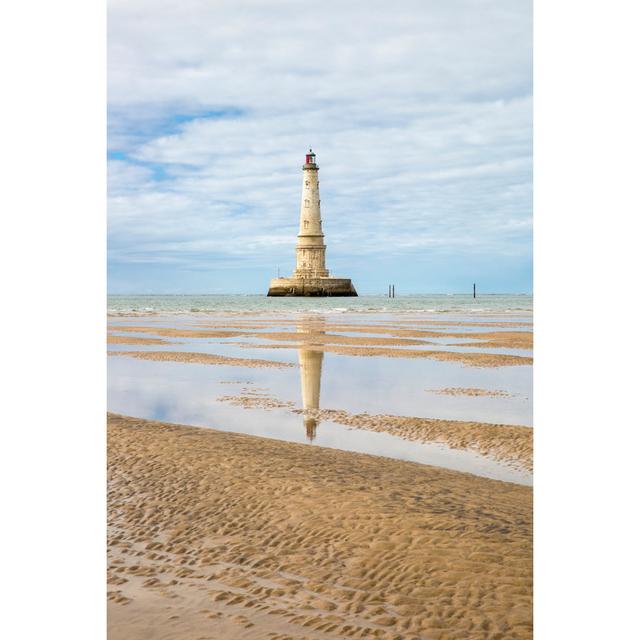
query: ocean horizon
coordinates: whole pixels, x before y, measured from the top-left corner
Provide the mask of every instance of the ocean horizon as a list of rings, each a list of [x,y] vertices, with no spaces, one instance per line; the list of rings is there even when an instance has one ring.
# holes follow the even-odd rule
[[[531,313],[533,309],[533,296],[529,294],[495,294],[480,294],[474,299],[471,294],[427,294],[397,295],[394,299],[382,294],[353,297],[279,297],[275,298],[260,294],[149,294],[129,295],[111,294],[107,296],[107,310],[110,315],[146,314],[228,313],[270,313],[291,312],[314,313],[400,313],[404,312],[423,313],[469,313],[486,314]]]

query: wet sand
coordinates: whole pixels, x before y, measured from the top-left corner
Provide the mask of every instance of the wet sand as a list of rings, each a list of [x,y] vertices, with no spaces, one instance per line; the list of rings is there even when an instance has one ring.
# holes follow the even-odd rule
[[[496,390],[477,388],[449,387],[448,388],[436,389],[427,389],[428,392],[441,395],[458,396],[481,397],[511,397],[512,394],[502,390]]]
[[[422,639],[531,638],[531,534],[532,489],[413,463],[261,438],[111,415],[108,420],[109,506],[109,640],[297,639],[344,638]]]
[[[112,351],[107,354],[111,356],[131,357],[144,360],[163,361],[169,361],[185,363],[240,366],[253,368],[254,367],[271,367],[278,368],[291,367],[296,366],[290,363],[258,359],[245,359],[213,354],[193,352],[159,351]]]
[[[533,364],[533,358],[529,356],[522,356],[506,354],[463,352],[432,350],[396,349],[388,347],[358,347],[343,345],[314,344],[312,348],[316,351],[329,352],[344,355],[364,357],[373,356],[400,358],[421,358],[445,361],[457,362],[466,366],[481,367],[520,366]],[[305,342],[285,344],[259,344],[238,342],[240,346],[253,349],[297,349],[310,347]]]
[[[148,326],[111,325],[107,328],[111,331],[146,333],[167,337],[198,338],[227,338],[247,335],[243,332],[223,330],[217,331],[211,331],[192,329],[184,329]]]
[[[226,402],[244,408],[250,409],[254,408],[267,409],[276,409],[285,408],[295,410],[296,404],[290,401],[281,401],[276,398],[255,394],[251,394],[247,392],[245,395],[235,396],[221,396],[217,401]]]
[[[124,336],[109,334],[107,338],[107,344],[116,344],[139,345],[166,344],[170,344],[169,341],[159,338],[154,338],[130,336]]]
[[[278,440],[109,415],[109,639],[227,639],[316,640],[348,637],[421,640],[460,638],[532,638],[531,583],[531,488],[426,465]],[[175,363],[233,366],[223,384],[246,385],[223,396],[203,387],[202,395],[224,405],[225,417],[248,408],[246,424],[282,421],[299,414],[328,430],[351,429],[369,439],[380,436],[366,431],[385,432],[419,447],[432,442],[478,454],[531,471],[533,430],[516,424],[494,424],[502,419],[488,404],[528,401],[529,392],[509,381],[527,368],[508,370],[499,367],[531,364],[532,326],[526,322],[447,321],[368,317],[257,317],[208,319],[199,325],[195,317],[117,320],[110,325],[109,343],[124,346],[109,353],[122,368],[139,371],[123,358]],[[323,351],[343,356],[374,357],[380,370],[430,372],[416,389],[417,404],[382,406],[367,413],[367,407],[336,404],[319,403]],[[478,421],[426,417],[419,399],[430,393],[461,398],[459,403],[479,402]],[[298,349],[298,363],[280,351],[285,362],[244,357],[239,349]],[[275,379],[291,374],[291,366],[301,370],[302,407]],[[204,411],[172,419],[227,428],[227,420],[201,419],[209,404]],[[160,350],[190,339],[210,338],[220,349],[194,341],[180,351]],[[156,417],[165,417],[168,403],[181,403],[181,396],[162,396]],[[432,364],[386,362],[379,357],[441,360]],[[256,369],[260,384],[242,379],[238,366]],[[126,345],[159,345],[155,351],[124,350]],[[491,353],[502,349],[524,349],[523,354]],[[449,351],[449,347],[471,347],[473,351]],[[493,417],[483,419],[482,412],[493,410]],[[160,370],[173,376],[174,366]],[[144,401],[142,412],[155,404]],[[449,374],[438,379],[440,368]]]
[[[393,320],[382,320],[374,324],[369,324],[365,322],[351,323],[347,324],[343,322],[330,322],[331,331],[340,326],[359,326],[366,327],[370,326],[381,327],[387,326],[398,327],[408,325],[412,327],[469,327],[522,329],[533,329],[533,323],[524,321],[490,321],[482,322],[465,320],[461,321],[447,321],[416,319],[404,319],[396,316]],[[258,329],[268,326],[290,324],[291,315],[266,319],[253,318],[249,320],[241,320],[237,318],[214,321],[209,320],[199,323],[193,326],[202,327],[217,328],[221,327],[226,328]],[[306,316],[306,320],[312,322],[316,319]],[[319,321],[326,322],[326,316],[322,316]]]
[[[436,343],[415,339],[399,338],[389,337],[391,338],[372,337],[348,336],[315,331],[308,331],[304,332],[271,332],[257,333],[252,336],[270,340],[275,340],[292,341],[305,344],[320,345],[334,344],[351,345],[392,346],[405,346],[432,345]]]
[[[378,325],[329,325],[324,328],[328,331],[336,331],[377,334],[385,334],[399,338],[462,338],[479,340],[479,346],[531,349],[533,345],[533,333],[529,331],[467,332],[429,329],[429,330],[414,328],[399,328],[393,325],[384,326]]]
[[[464,343],[464,346],[473,347],[524,349],[529,350],[533,349],[533,334],[530,332],[505,332],[467,333],[462,336],[457,333],[454,337],[475,338],[481,341]]]
[[[206,330],[202,328],[184,329],[145,326],[117,325],[110,325],[109,330],[115,331],[149,333],[164,337],[211,338],[256,337],[271,340],[311,342],[315,344],[330,344],[382,346],[427,345],[434,344],[424,338],[463,338],[471,341],[458,346],[490,348],[508,348],[529,350],[533,348],[533,333],[529,331],[499,331],[473,332],[412,328],[403,328],[395,323],[390,325],[370,324],[344,324],[307,320],[303,326],[303,330],[270,332],[264,331],[257,333],[252,330],[292,324],[290,320],[265,320],[262,324],[250,323],[245,324],[231,323],[224,325],[209,325],[217,330]],[[385,338],[366,336],[346,336],[330,332],[364,333],[390,336]],[[489,326],[470,323],[469,324],[457,323],[455,327],[462,328],[470,326]],[[503,326],[496,322],[492,327]]]
[[[321,409],[312,410],[296,409],[294,404],[262,395],[245,394],[238,396],[222,396],[219,400],[249,409],[254,408],[272,409],[277,408],[288,408],[293,412],[320,420],[333,422],[365,430],[388,433],[409,440],[421,442],[441,442],[452,448],[473,451],[516,466],[520,466],[529,471],[533,471],[533,429],[524,426],[499,424],[390,415],[353,414],[343,410]]]

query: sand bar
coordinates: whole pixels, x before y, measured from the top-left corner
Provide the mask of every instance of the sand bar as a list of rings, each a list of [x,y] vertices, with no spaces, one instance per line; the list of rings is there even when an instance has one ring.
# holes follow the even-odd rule
[[[486,348],[506,348],[533,349],[533,333],[529,331],[471,332],[458,332],[399,328],[394,326],[329,324],[307,321],[297,325],[298,331],[262,332],[256,333],[248,329],[263,328],[258,325],[233,326],[247,331],[232,330],[231,324],[215,330],[137,326],[109,326],[110,331],[145,333],[166,337],[197,338],[213,338],[258,337],[271,340],[291,341],[302,340],[320,344],[344,344],[380,346],[396,346],[430,344],[425,338],[463,338],[477,341],[463,344],[462,346]],[[336,334],[329,331],[339,332],[383,334],[390,337],[354,336],[347,336]]]
[[[388,337],[390,338],[365,336],[347,336],[316,331],[307,331],[303,332],[269,332],[252,334],[255,337],[271,340],[296,341],[301,343],[317,345],[334,344],[372,346],[408,346],[427,345],[436,344],[424,340]]]
[[[108,421],[109,505],[109,640],[299,639],[376,638],[387,640],[428,640],[532,637],[531,488],[405,462],[248,436],[111,415]]]
[[[131,336],[122,336],[109,334],[107,338],[107,344],[116,344],[139,345],[169,344],[169,341],[159,338],[155,338]]]
[[[533,467],[533,429],[524,426],[404,416],[388,415],[354,414],[345,411],[328,409],[310,412],[317,418],[372,431],[385,432],[410,440],[422,442],[442,442],[455,449],[471,450],[498,460],[519,465],[530,471]]]
[[[262,409],[289,408],[292,412],[365,430],[388,433],[408,440],[422,442],[441,442],[454,449],[470,450],[497,460],[520,466],[529,471],[533,469],[533,429],[524,426],[465,421],[390,415],[374,415],[366,413],[355,414],[343,410],[321,409],[296,409],[293,402],[286,402],[268,396],[245,393],[237,396],[223,396],[217,400],[250,409]]]
[[[436,360],[457,362],[466,366],[481,367],[491,367],[533,365],[533,357],[505,354],[501,354],[428,350],[399,349],[380,347],[356,347],[348,345],[339,345],[313,344],[313,350],[351,356],[372,356],[402,358],[423,358]],[[308,344],[303,342],[284,344],[258,344],[238,342],[240,346],[253,349],[259,348],[264,349],[292,349],[309,348]]]
[[[368,325],[357,326],[347,325],[334,325],[329,330],[338,331],[383,334],[387,334],[394,337],[405,338],[458,338],[475,339],[479,342],[468,345],[472,346],[495,347],[532,349],[533,345],[533,333],[529,331],[508,331],[466,332],[443,330],[429,330],[410,328],[399,328],[392,325],[388,326]]]
[[[257,359],[250,359],[238,358],[214,354],[191,352],[159,351],[109,351],[108,356],[121,356],[147,360],[214,365],[225,365],[251,367],[268,367],[281,368],[298,366],[291,363]]]
[[[501,397],[503,398],[512,397],[513,394],[508,393],[507,391],[495,389],[490,389],[462,387],[446,387],[448,388],[432,389],[425,390],[430,393],[434,393],[440,395],[479,397]]]
[[[148,333],[160,336],[167,337],[200,338],[228,338],[247,335],[245,332],[220,330],[218,331],[177,328],[155,327],[151,326],[109,325],[108,329],[111,331],[143,333]]]
[[[514,329],[519,328],[532,329],[533,322],[515,322],[495,321],[491,322],[461,321],[413,320],[396,317],[392,320],[380,320],[371,324],[371,318],[367,316],[367,322],[356,321],[348,322],[343,319],[339,322],[327,322],[324,315],[314,319],[309,316],[293,319],[289,315],[278,318],[263,319],[257,317],[250,320],[239,320],[235,318],[199,323],[194,326],[206,328],[233,328],[256,329],[269,326],[295,324],[300,321],[310,324],[325,324],[335,331],[337,327],[366,327],[370,326],[381,327],[441,327],[471,327],[504,328]]]
[[[475,339],[480,341],[446,346],[463,346],[467,347],[533,349],[533,336],[531,332],[481,332],[467,333],[401,330],[391,329],[387,331],[376,330],[372,332],[370,327],[365,329],[355,328],[353,332],[380,333],[387,333],[394,337],[385,338],[366,336],[359,337],[353,336],[346,336],[317,331],[317,329],[304,332],[268,332],[252,334],[253,336],[272,340],[299,341],[309,342],[315,344],[344,344],[380,346],[428,345],[437,344],[423,339],[419,340],[414,339],[427,337],[434,338],[456,338]],[[344,327],[336,330],[348,331]],[[412,336],[413,338],[399,337],[401,336]]]

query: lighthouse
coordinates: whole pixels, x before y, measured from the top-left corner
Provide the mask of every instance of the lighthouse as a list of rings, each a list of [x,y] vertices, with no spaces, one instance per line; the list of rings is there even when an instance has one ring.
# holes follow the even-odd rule
[[[314,152],[310,148],[302,168],[303,174],[299,229],[296,246],[296,267],[291,278],[275,278],[271,280],[267,296],[358,296],[350,279],[331,277],[326,267],[326,248],[322,226],[318,173],[319,169]]]

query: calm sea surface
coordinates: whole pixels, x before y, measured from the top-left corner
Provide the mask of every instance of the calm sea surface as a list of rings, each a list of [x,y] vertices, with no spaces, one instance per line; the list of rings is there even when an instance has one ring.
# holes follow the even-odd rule
[[[530,314],[533,309],[533,296],[526,294],[491,294],[479,296],[475,299],[468,294],[398,296],[392,299],[385,296],[365,296],[349,298],[269,298],[264,295],[108,295],[108,312],[113,315],[136,314],[231,313],[288,313],[292,312],[315,313],[351,313],[355,312],[384,313],[401,313],[406,312],[434,314],[451,313],[474,314]]]

